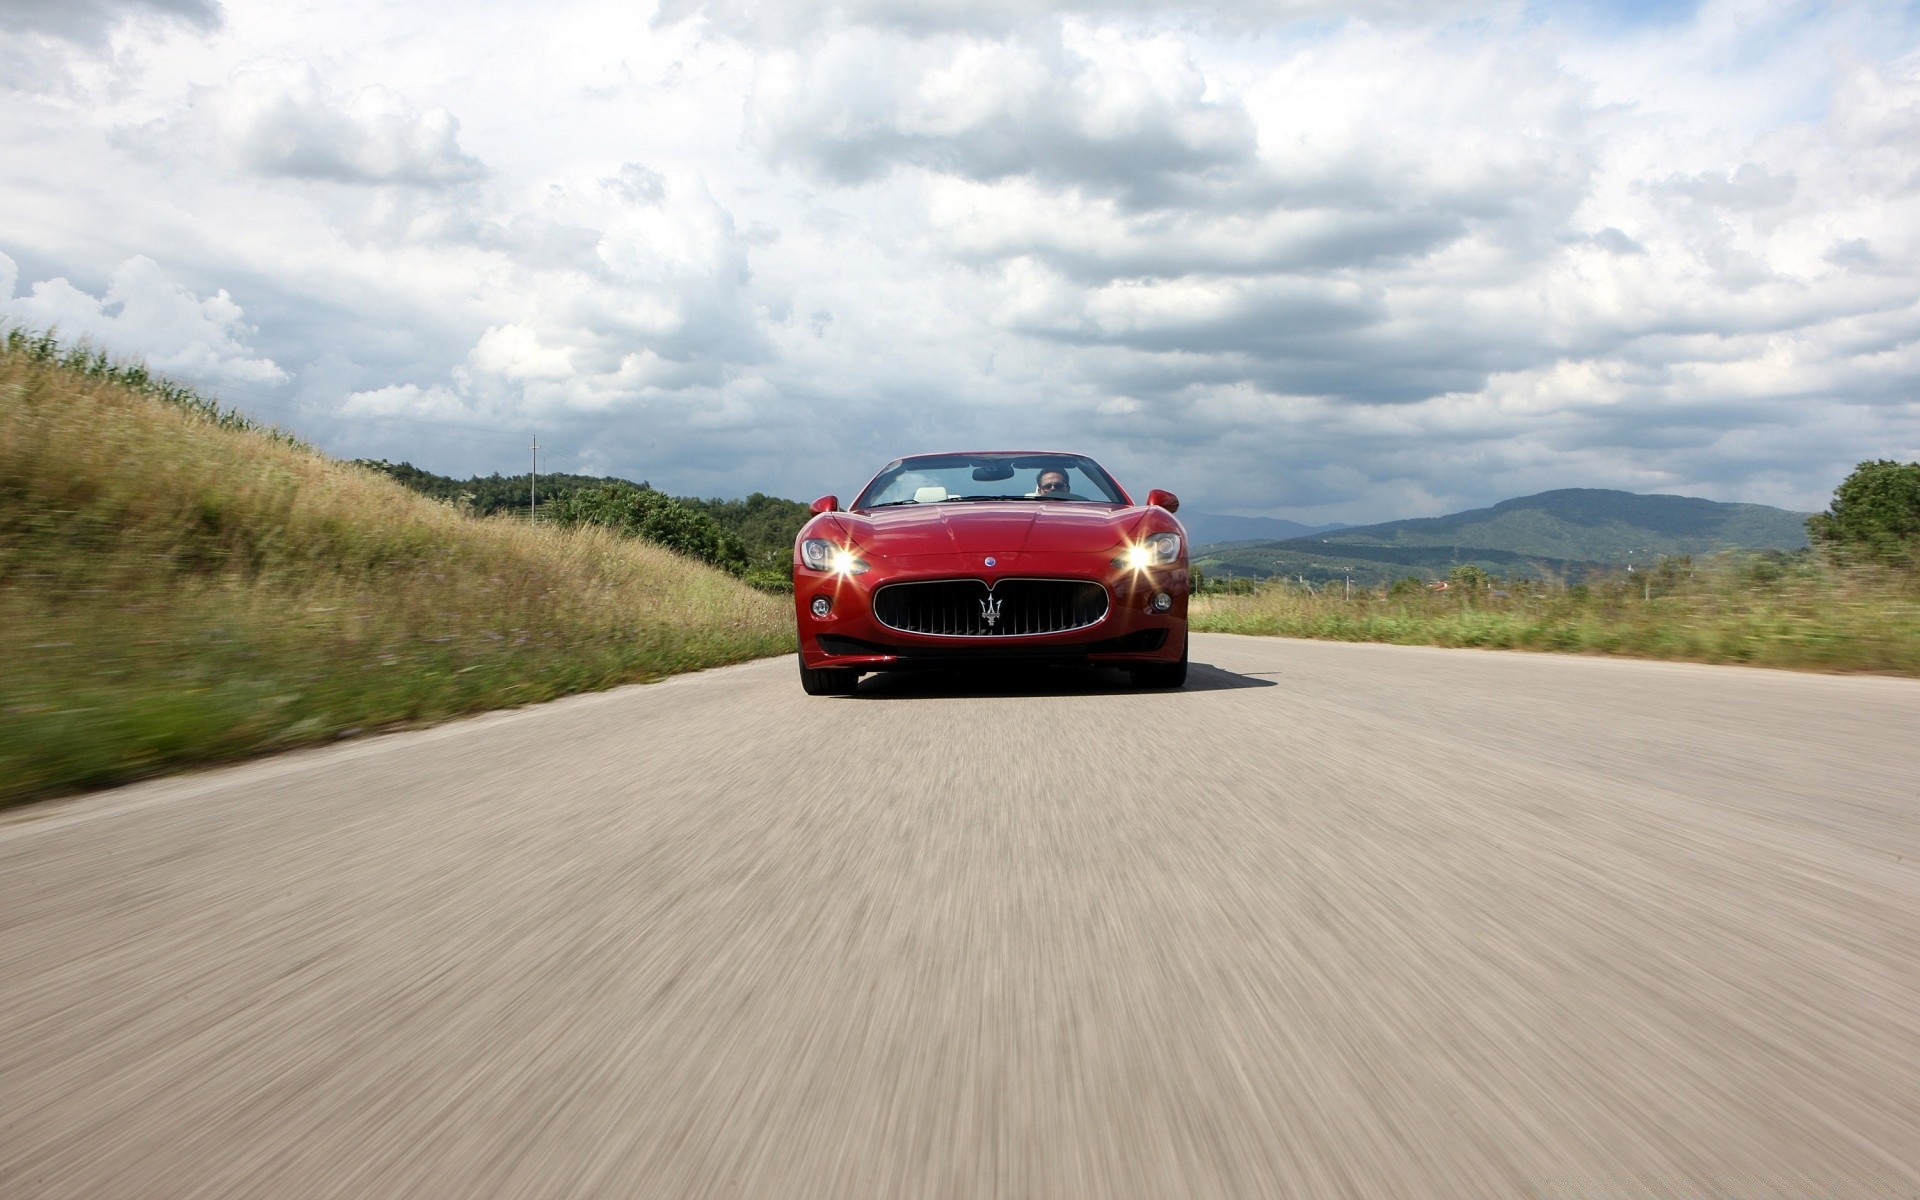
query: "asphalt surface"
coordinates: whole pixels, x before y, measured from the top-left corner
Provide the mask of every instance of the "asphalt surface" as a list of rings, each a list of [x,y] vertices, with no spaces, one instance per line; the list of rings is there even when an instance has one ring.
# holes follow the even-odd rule
[[[1264,1197],[1911,1197],[1920,1193],[1920,682],[1558,657],[1201,636],[1187,691],[1135,694],[1104,672],[995,683],[944,678],[868,680],[856,698],[805,698],[790,660],[761,663],[9,813],[0,826],[0,1196]]]

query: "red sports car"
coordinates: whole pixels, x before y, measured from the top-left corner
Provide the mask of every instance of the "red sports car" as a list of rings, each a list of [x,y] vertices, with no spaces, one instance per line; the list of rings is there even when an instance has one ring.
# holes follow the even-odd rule
[[[802,686],[811,695],[852,693],[862,672],[1016,663],[1105,665],[1126,668],[1137,687],[1178,688],[1187,673],[1188,546],[1173,494],[1155,489],[1141,506],[1099,465],[1085,456],[1054,452],[983,452],[922,455],[895,460],[878,473],[844,512],[834,496],[821,497],[796,541],[793,571]]]

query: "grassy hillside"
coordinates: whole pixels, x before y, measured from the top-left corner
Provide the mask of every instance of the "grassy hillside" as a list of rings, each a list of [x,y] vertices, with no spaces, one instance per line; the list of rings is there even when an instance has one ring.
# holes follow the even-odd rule
[[[0,803],[116,782],[177,767],[597,688],[790,650],[788,606],[717,571],[607,531],[529,528],[523,520],[477,518],[256,428],[185,391],[13,332],[0,350],[0,661]]]
[[[1807,546],[1806,515],[1760,505],[1722,503],[1696,498],[1589,489],[1563,489],[1437,518],[1412,519],[1329,531],[1312,537],[1223,548],[1201,558],[1203,569],[1216,574],[1261,578],[1304,576],[1309,582],[1340,578],[1350,569],[1356,582],[1373,586],[1404,575],[1430,579],[1444,577],[1453,566],[1469,563],[1502,578],[1577,580],[1602,569],[1657,561],[1661,556],[1704,555],[1730,550],[1799,549]]]
[[[717,528],[738,544],[747,574],[771,572],[777,580],[787,580],[797,533],[811,515],[806,504],[756,492],[745,499],[670,498],[678,505],[713,521]],[[425,471],[408,463],[394,464],[379,460],[362,460],[360,464],[385,474],[417,492],[467,508],[480,515],[526,514],[529,507],[529,475],[474,477],[462,480]],[[566,496],[616,483],[649,490],[648,482],[564,474],[540,475],[537,481],[538,500],[543,507]]]

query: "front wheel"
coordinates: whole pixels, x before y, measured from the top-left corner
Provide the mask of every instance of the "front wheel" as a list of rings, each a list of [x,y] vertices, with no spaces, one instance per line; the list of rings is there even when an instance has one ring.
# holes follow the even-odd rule
[[[1183,633],[1182,654],[1176,662],[1165,664],[1147,664],[1130,668],[1129,673],[1133,687],[1145,689],[1176,689],[1184,686],[1188,669],[1188,647]]]
[[[814,669],[807,667],[803,657],[798,664],[803,690],[809,695],[851,695],[856,691],[859,673],[853,669],[835,668]]]

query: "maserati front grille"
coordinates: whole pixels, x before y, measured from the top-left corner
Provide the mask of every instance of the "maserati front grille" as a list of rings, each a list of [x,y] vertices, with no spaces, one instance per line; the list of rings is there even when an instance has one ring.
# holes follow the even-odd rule
[[[1095,626],[1108,614],[1109,596],[1102,584],[1089,581],[1038,579],[1005,579],[990,587],[978,579],[959,579],[890,584],[879,589],[873,598],[874,617],[885,627],[908,633],[970,637],[1010,637],[1068,632]]]

